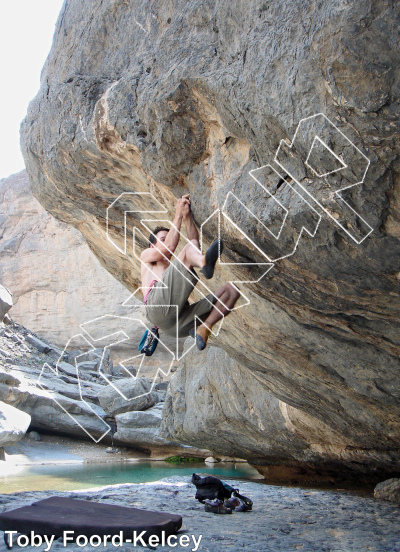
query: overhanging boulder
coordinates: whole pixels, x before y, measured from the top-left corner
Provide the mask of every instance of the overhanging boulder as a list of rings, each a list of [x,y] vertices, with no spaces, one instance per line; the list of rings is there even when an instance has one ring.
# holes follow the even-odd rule
[[[172,220],[176,197],[189,192],[195,221],[204,225],[205,246],[213,240],[219,227],[224,233],[224,257],[211,284],[214,290],[229,281],[241,281],[248,304],[227,317],[218,336],[210,341],[247,368],[253,396],[261,386],[277,402],[287,405],[288,419],[303,436],[314,423],[325,431],[327,442],[311,441],[310,450],[314,457],[342,461],[336,444],[347,443],[345,464],[352,450],[365,451],[352,462],[355,469],[393,469],[400,460],[400,322],[399,277],[400,270],[399,85],[397,36],[400,17],[398,3],[360,1],[309,3],[258,0],[254,3],[217,1],[188,3],[113,2],[66,0],[57,25],[53,46],[43,71],[41,87],[21,128],[22,148],[34,195],[53,215],[79,229],[102,264],[133,293],[140,285],[140,263],[132,252],[132,227],[143,230],[141,216],[125,198],[106,211],[122,193],[151,193],[166,209],[161,218]],[[301,159],[294,174],[289,153],[279,167],[274,158],[282,139],[287,154],[299,123],[321,112],[338,130],[327,145],[335,152],[334,165],[355,146],[367,168],[362,184],[349,187],[343,194],[350,208],[342,210],[326,180],[316,181],[323,198],[318,203],[306,196],[322,219],[313,238],[304,231],[293,255],[285,256],[263,277],[260,261],[283,217],[274,198],[282,202],[290,215],[278,245],[294,246],[307,220],[311,207],[293,190],[294,176],[305,189],[321,173],[314,170],[323,135]],[[248,172],[274,165],[277,178],[258,184]],[[228,413],[217,426],[244,432],[249,430]],[[220,225],[210,215],[226,207],[233,221],[223,217]],[[214,393],[215,402],[225,401],[226,387],[222,384]],[[285,451],[287,433],[282,431],[273,436]],[[343,133],[350,143],[335,151]],[[146,246],[146,234],[138,237],[138,250]],[[352,231],[364,234],[364,240],[349,237]],[[180,435],[190,437],[182,425]],[[359,174],[359,165],[348,168]]]

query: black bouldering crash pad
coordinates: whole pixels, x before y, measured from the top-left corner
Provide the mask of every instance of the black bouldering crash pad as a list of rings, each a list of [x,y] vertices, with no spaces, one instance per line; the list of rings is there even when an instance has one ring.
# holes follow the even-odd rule
[[[118,535],[122,532],[124,539],[132,539],[133,532],[139,533],[147,531],[142,540],[146,541],[152,535],[156,535],[161,539],[163,533],[167,537],[178,532],[182,525],[182,517],[178,515],[96,502],[60,497],[51,497],[16,509],[0,513],[0,531],[18,531],[18,533],[29,535],[32,530],[36,535],[62,537],[65,531],[74,531],[74,535],[84,535],[88,537],[95,535]]]

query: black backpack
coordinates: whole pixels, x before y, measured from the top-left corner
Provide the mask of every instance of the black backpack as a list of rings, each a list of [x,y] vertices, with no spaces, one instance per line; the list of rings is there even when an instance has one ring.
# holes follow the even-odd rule
[[[192,478],[192,482],[196,487],[196,493],[195,498],[203,503],[207,499],[211,500],[216,498],[223,501],[226,498],[230,498],[232,493],[235,489],[229,485],[225,485],[220,479],[214,476],[201,476],[197,474],[193,473]]]
[[[236,489],[228,485],[212,475],[207,475],[203,477],[195,473],[192,476],[192,481],[193,485],[196,485],[196,497],[199,502],[204,502],[208,497],[211,501],[214,498],[218,498],[218,500],[225,500],[225,498],[230,498]]]
[[[196,486],[196,493],[195,497],[199,502],[204,503],[204,500],[208,499],[212,500],[216,498],[222,501],[226,498],[231,498],[232,494],[241,500],[241,505],[239,511],[248,511],[252,509],[253,502],[249,498],[239,494],[239,490],[223,482],[218,478],[214,476],[203,476],[193,473],[191,482]]]

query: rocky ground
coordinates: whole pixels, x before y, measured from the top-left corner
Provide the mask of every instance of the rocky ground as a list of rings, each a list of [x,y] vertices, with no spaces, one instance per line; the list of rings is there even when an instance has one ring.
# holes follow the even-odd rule
[[[399,507],[375,500],[371,497],[358,495],[345,491],[326,491],[265,485],[261,483],[237,481],[229,483],[239,487],[241,492],[254,501],[254,511],[222,516],[206,513],[203,506],[194,499],[195,490],[186,477],[176,476],[153,483],[138,485],[128,484],[81,492],[26,492],[13,495],[0,495],[0,511],[6,511],[51,496],[63,496],[179,514],[183,517],[183,531],[188,535],[202,536],[199,548],[201,552],[239,551],[245,549],[252,552],[285,552],[299,550],[305,552],[400,552]],[[192,550],[192,546],[185,548],[179,546],[175,548],[158,546],[157,550]],[[64,549],[62,542],[55,541],[51,550],[55,551]],[[83,550],[76,545],[69,544],[68,550]],[[125,545],[120,551],[132,550],[132,545]],[[5,544],[0,542],[0,552],[6,552]],[[114,546],[108,546],[107,550],[114,550]],[[33,548],[27,546],[26,551],[30,552]],[[84,550],[92,550],[89,545]]]
[[[30,334],[36,337],[33,333],[28,331],[27,329],[15,322],[11,321],[7,324],[2,323],[0,326],[0,365],[4,368],[18,366],[19,362],[38,370],[40,370],[45,362],[49,362],[50,358],[57,359],[61,353],[60,349],[53,347],[53,353],[49,359],[48,353],[41,352],[38,348],[26,341],[26,337]]]
[[[150,456],[158,458],[178,454],[208,457],[211,452],[182,445],[177,441],[162,439],[160,429],[167,381],[151,380],[144,376],[133,377],[136,373],[135,367],[127,365],[124,371],[118,363],[114,364],[106,348],[86,351],[78,350],[62,351],[10,319],[7,324],[0,323],[0,404],[10,405],[31,416],[31,429],[43,432],[74,437],[109,446],[112,442],[146,452]],[[100,375],[100,370],[106,375],[107,381]],[[127,399],[121,397],[121,389]]]

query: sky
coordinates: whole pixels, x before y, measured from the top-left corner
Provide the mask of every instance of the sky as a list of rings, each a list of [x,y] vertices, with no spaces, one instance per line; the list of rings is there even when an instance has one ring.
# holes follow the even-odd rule
[[[0,121],[1,125],[0,140],[0,180],[25,168],[19,144],[19,126],[26,114],[28,105],[38,92],[40,85],[40,73],[51,47],[56,21],[64,0],[0,0]]]

